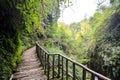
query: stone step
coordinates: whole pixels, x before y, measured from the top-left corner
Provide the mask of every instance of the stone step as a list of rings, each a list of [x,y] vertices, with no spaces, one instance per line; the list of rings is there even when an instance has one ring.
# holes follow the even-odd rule
[[[37,64],[41,65],[40,64],[38,61],[33,61],[35,62],[25,62],[21,64],[17,65],[20,67],[25,66],[31,66]]]
[[[18,72],[14,74],[14,78],[18,78],[23,77],[34,75],[40,75],[38,76],[44,75],[44,71],[40,69],[42,68],[37,68],[35,69],[27,70]]]
[[[40,67],[39,64],[34,64],[36,65],[26,66],[22,66],[17,68],[16,71],[19,72],[17,71],[22,71],[25,70],[23,71],[29,70]]]
[[[44,70],[43,70],[41,66],[40,68],[40,63],[36,55],[35,51],[35,47],[33,47],[23,52],[22,56],[22,60],[20,64],[18,64],[17,70],[16,68],[14,75],[13,73],[13,77],[12,80],[47,80],[47,78],[44,74]]]
[[[25,77],[18,78],[14,79],[16,78],[12,79],[13,80],[47,80],[47,78],[44,74],[41,78],[39,75],[33,76],[31,74],[30,78],[28,75],[28,77],[24,76]]]

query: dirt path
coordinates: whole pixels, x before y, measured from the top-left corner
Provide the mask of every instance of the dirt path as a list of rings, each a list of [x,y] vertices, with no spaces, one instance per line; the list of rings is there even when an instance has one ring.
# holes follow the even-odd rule
[[[47,80],[46,75],[45,77],[44,72],[40,66],[39,67],[40,63],[39,60],[38,60],[36,55],[35,52],[35,47],[33,47],[29,49],[24,52],[23,53],[22,57],[22,61],[18,66],[15,73],[13,75],[13,79],[11,80]]]

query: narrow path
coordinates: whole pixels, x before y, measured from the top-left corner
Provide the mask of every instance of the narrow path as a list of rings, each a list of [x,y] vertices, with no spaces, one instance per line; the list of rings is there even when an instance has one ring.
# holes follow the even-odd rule
[[[14,74],[13,75],[13,79],[11,80],[47,80],[46,75],[45,77],[44,72],[40,66],[39,67],[40,63],[39,60],[38,60],[35,52],[35,50],[36,52],[35,47],[33,47],[29,49],[24,52],[23,53],[22,57],[22,61],[18,66]]]

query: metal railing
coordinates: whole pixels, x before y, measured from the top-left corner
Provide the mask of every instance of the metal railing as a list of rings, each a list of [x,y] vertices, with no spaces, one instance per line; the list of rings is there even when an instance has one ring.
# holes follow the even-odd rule
[[[98,73],[97,73],[83,65],[79,63],[74,61],[75,60],[72,60],[69,58],[61,54],[50,54],[45,50],[37,43],[36,44],[36,52],[39,59],[40,59],[41,65],[43,68],[48,80],[52,79],[56,80],[58,78],[61,80],[112,80],[108,78]]]

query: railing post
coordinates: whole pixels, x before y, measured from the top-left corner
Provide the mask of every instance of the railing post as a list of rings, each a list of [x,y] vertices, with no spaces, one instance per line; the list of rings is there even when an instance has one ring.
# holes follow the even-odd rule
[[[53,56],[53,60],[52,65],[53,68],[52,71],[53,69],[52,73],[52,77],[54,80],[54,65],[55,55],[51,55]]]
[[[83,67],[82,79],[82,80],[86,80],[86,71]]]
[[[66,59],[66,80],[68,80],[68,59]]]
[[[48,80],[49,80],[49,72],[50,68],[49,59],[49,53],[47,56],[47,62],[48,68],[47,66],[48,71],[47,69],[47,74]]]
[[[63,80],[64,69],[63,58],[62,56],[62,80]]]
[[[91,74],[91,80],[95,80],[95,75],[93,74]]]
[[[58,79],[60,76],[60,65],[61,67],[60,62],[60,55],[58,53]]]
[[[47,54],[45,52],[45,75],[46,73],[46,61],[47,63],[46,58]]]
[[[41,59],[40,58],[41,62],[41,63],[43,67],[43,59],[42,61],[43,57],[43,51],[44,50],[40,49],[41,57],[40,55]]]
[[[36,53],[38,53],[38,46],[36,42]]]
[[[39,61],[40,59],[40,46],[38,49],[38,53]],[[41,62],[42,61],[40,61],[40,62]]]
[[[76,76],[75,71],[75,63],[73,63],[73,80],[77,79],[74,77]]]
[[[39,56],[41,64],[42,67],[42,65],[41,54],[41,48],[39,48]]]
[[[45,53],[42,49],[42,55],[43,61],[42,59],[43,63],[43,70],[45,67]]]
[[[36,42],[36,51],[38,57],[38,46]]]

